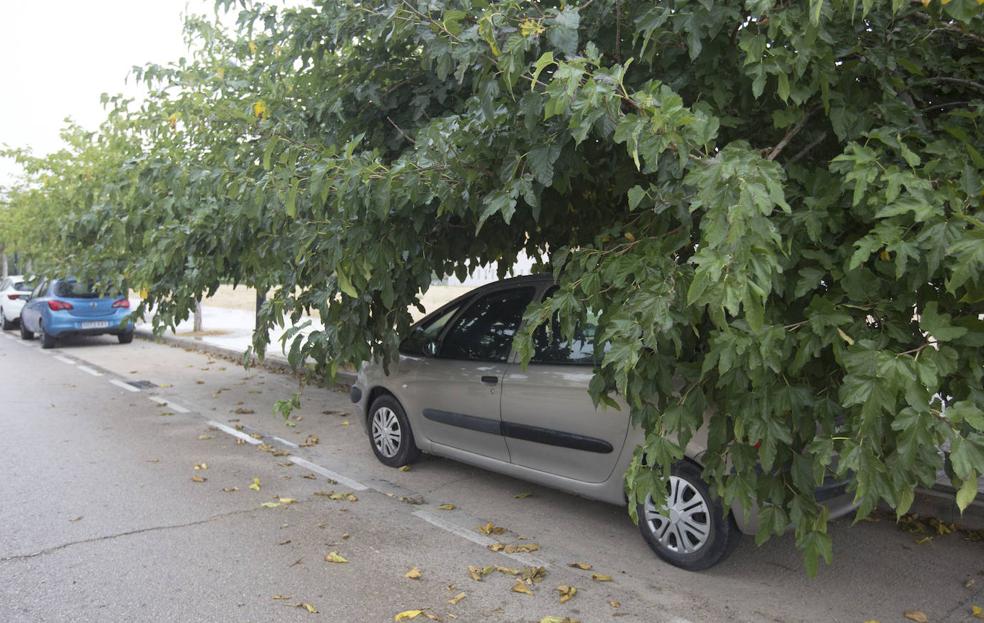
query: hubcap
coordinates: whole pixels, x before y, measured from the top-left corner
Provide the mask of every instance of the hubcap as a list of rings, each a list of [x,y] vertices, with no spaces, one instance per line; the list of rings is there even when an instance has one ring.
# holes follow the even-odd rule
[[[387,458],[393,458],[400,449],[402,434],[399,421],[395,413],[387,407],[381,407],[373,413],[371,430],[373,442],[378,451]]]
[[[687,554],[700,550],[706,543],[710,533],[710,514],[708,504],[698,489],[685,479],[670,475],[666,505],[666,515],[660,513],[649,495],[645,501],[644,519],[662,547],[672,552]]]

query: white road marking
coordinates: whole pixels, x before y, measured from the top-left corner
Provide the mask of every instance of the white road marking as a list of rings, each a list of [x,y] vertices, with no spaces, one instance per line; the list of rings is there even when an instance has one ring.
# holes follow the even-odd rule
[[[298,444],[292,442],[273,435],[272,439],[282,444],[295,449],[299,448]]]
[[[213,420],[209,420],[208,424],[232,436],[239,438],[252,445],[258,445],[262,442],[254,438],[249,435],[237,430],[224,424],[222,424]]]
[[[75,365],[75,361],[72,360],[67,358],[60,355],[57,355],[53,357],[57,360],[70,365]]]
[[[364,491],[370,488],[354,480],[299,457],[294,456],[290,456],[289,459],[292,463],[299,465],[333,480],[342,485],[357,491]]]
[[[158,404],[165,406],[178,413],[186,414],[190,412],[187,408],[162,398],[155,396],[148,396],[148,399]]]
[[[418,510],[412,514],[435,526],[486,548],[496,543],[495,539],[482,535],[428,511]],[[501,550],[500,554],[507,556],[527,566],[537,566],[548,567],[547,563],[527,554],[521,553],[507,553]]]
[[[110,379],[109,382],[114,385],[121,388],[131,392],[140,392],[140,389],[133,386],[117,379]]]
[[[161,405],[167,405],[168,400],[155,396],[148,396],[148,399],[153,402],[157,403]]]
[[[78,369],[84,372],[94,376],[99,377],[103,376],[103,374],[87,366],[83,365],[78,365]]]

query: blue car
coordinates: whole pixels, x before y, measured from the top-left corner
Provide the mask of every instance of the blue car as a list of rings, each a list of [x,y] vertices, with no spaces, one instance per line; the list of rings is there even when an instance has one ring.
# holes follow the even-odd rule
[[[22,339],[31,340],[37,333],[43,349],[54,348],[57,339],[72,335],[115,334],[122,345],[132,342],[134,326],[129,318],[130,308],[129,300],[125,295],[105,296],[98,293],[88,284],[70,278],[66,279],[43,279],[31,293],[20,314],[20,330]]]

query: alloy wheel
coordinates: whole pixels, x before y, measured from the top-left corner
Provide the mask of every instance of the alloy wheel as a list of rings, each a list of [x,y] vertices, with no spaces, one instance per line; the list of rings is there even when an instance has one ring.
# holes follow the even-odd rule
[[[698,551],[708,542],[711,526],[711,517],[708,504],[699,490],[688,481],[677,476],[670,476],[665,515],[661,513],[654,503],[651,497],[647,496],[644,509],[644,520],[662,547],[672,552],[680,554],[690,554]]]
[[[392,458],[398,453],[402,440],[402,433],[399,421],[394,411],[387,407],[381,407],[374,412],[372,419],[371,430],[373,442],[378,451],[387,458]]]

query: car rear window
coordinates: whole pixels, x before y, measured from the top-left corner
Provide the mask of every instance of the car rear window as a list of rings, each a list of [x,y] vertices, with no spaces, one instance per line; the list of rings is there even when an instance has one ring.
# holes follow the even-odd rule
[[[74,280],[68,281],[59,281],[56,285],[54,294],[59,297],[70,298],[80,298],[84,299],[93,298],[99,298],[100,295],[95,291],[92,283],[81,283]]]
[[[15,281],[13,284],[13,289],[20,291],[30,291],[34,289],[34,284],[29,282],[23,281]]]

